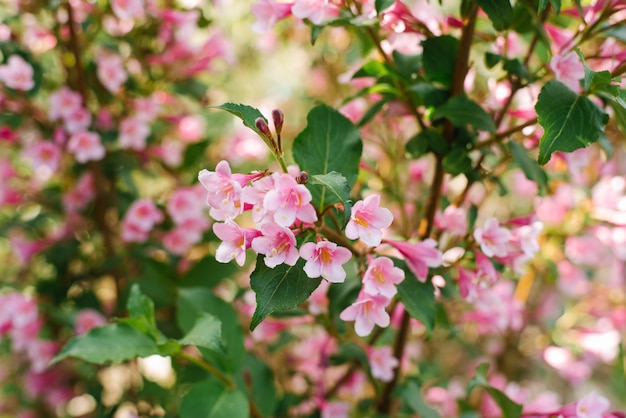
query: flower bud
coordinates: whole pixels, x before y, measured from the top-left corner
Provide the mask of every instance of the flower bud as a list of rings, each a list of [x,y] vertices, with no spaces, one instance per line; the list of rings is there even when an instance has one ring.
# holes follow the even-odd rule
[[[284,116],[283,112],[278,109],[274,109],[272,112],[272,117],[275,128],[277,135],[280,135],[284,121]]]
[[[307,172],[303,171],[301,171],[296,177],[296,182],[299,184],[305,184],[308,182],[309,176]]]
[[[268,125],[265,119],[261,117],[258,117],[255,121],[255,125],[258,130],[265,136],[267,137],[271,136],[270,130]]]

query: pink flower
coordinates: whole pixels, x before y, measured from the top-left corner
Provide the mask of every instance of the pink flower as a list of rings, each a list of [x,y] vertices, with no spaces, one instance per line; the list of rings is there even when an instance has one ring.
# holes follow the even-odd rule
[[[31,161],[32,166],[34,170],[38,170],[39,168],[44,167],[48,170],[53,173],[59,169],[62,153],[57,145],[49,141],[38,140],[34,142],[24,150],[24,156]]]
[[[251,6],[251,11],[257,20],[252,26],[252,30],[257,33],[264,33],[270,31],[276,22],[288,16],[291,12],[292,3],[281,3],[274,0],[260,0]]]
[[[381,242],[382,236],[381,229],[389,227],[393,220],[393,215],[388,209],[379,207],[380,203],[380,195],[374,194],[369,196],[364,200],[356,202],[352,209],[350,219],[345,228],[345,236],[351,239],[356,239],[360,238],[367,244],[371,246],[378,246]]]
[[[121,148],[128,149],[132,149],[136,151],[143,151],[146,147],[146,140],[150,134],[150,127],[142,119],[135,117],[131,117],[123,120],[120,124],[118,141]]]
[[[204,169],[199,172],[198,179],[208,193],[206,202],[211,207],[210,214],[214,219],[221,221],[232,219],[243,212],[243,206],[241,198],[242,192],[242,184],[232,175],[230,166],[227,161],[221,161],[217,164],[215,173]]]
[[[65,210],[69,213],[76,213],[81,210],[94,198],[96,194],[93,176],[90,171],[81,176],[74,188],[63,196],[63,205]]]
[[[445,208],[444,213],[436,217],[437,228],[448,231],[452,236],[463,236],[467,231],[468,224],[467,221],[467,211],[463,208],[452,205]]]
[[[152,200],[148,198],[144,198],[136,201],[130,206],[125,215],[122,224],[122,240],[129,242],[142,242],[147,239],[147,235],[157,223],[163,222],[163,215]]]
[[[113,94],[118,93],[123,83],[127,80],[128,76],[124,68],[122,60],[120,56],[111,52],[101,53],[97,58],[97,76],[102,85]]]
[[[482,251],[486,256],[491,257],[497,256],[500,257],[506,257],[508,253],[507,247],[511,234],[506,228],[502,228],[496,218],[490,218],[485,223],[483,228],[475,228],[473,235],[477,243],[479,243]]]
[[[34,74],[32,66],[20,56],[15,54],[10,56],[5,64],[0,66],[0,79],[7,87],[18,90],[26,91],[31,90],[34,86],[33,74]]]
[[[293,15],[301,19],[308,19],[313,23],[319,25],[326,18],[329,13],[330,4],[328,0],[296,0],[291,9]]]
[[[60,118],[68,117],[82,107],[82,96],[78,93],[65,86],[48,96],[50,106],[49,115],[52,120],[57,120]]]
[[[317,221],[317,216],[313,207],[310,203],[312,198],[311,194],[305,186],[296,182],[295,179],[288,174],[279,174],[274,180],[274,185],[275,189],[271,190],[265,195],[263,203],[266,209],[274,212],[274,221],[281,226],[290,227],[297,219],[303,222],[310,223]]]
[[[352,254],[349,250],[332,242],[326,241],[320,241],[316,243],[309,242],[302,245],[300,249],[300,256],[307,261],[304,267],[305,272],[309,278],[314,278],[321,277],[333,283],[341,283],[345,281],[346,273],[342,266],[345,263],[350,260]]]
[[[28,345],[27,350],[28,357],[31,363],[30,367],[33,372],[40,373],[47,369],[50,362],[59,350],[59,344],[53,341],[41,340],[34,340]]]
[[[372,376],[384,382],[388,382],[392,380],[393,376],[393,369],[397,367],[399,363],[398,359],[393,356],[391,346],[383,346],[376,348],[372,348],[368,350],[368,355]]]
[[[380,294],[389,298],[393,297],[397,292],[396,285],[403,281],[405,277],[405,273],[402,269],[395,267],[392,260],[386,257],[379,257],[374,259],[370,262],[366,271],[363,277],[363,291],[371,295]]]
[[[336,401],[334,402],[324,402],[321,408],[321,418],[348,418],[350,415],[350,405],[345,402]]]
[[[577,418],[602,418],[604,413],[608,411],[610,405],[609,401],[605,397],[595,394],[595,392],[592,392],[576,403],[576,408]]]
[[[168,233],[163,236],[163,245],[166,250],[172,254],[181,256],[185,254],[195,243],[194,234],[190,234],[186,228],[178,227],[168,232]]]
[[[122,20],[129,19],[138,19],[143,17],[145,8],[144,0],[111,0],[111,6],[114,13],[118,18]]]
[[[64,126],[66,131],[71,134],[81,132],[87,130],[90,125],[92,121],[92,117],[89,111],[85,108],[79,107],[63,117],[64,119]]]
[[[76,315],[74,330],[76,335],[81,335],[93,328],[99,327],[105,325],[107,322],[106,318],[99,312],[95,310],[91,309],[83,309]]]
[[[369,335],[372,331],[375,325],[382,327],[387,327],[390,323],[390,317],[385,309],[391,300],[383,295],[371,295],[361,291],[355,302],[342,311],[339,318],[345,321],[355,321],[355,330],[356,334],[363,337]]]
[[[276,224],[267,223],[260,228],[263,235],[256,238],[252,241],[252,247],[255,252],[265,255],[264,262],[268,267],[273,268],[280,264],[285,263],[291,266],[295,265],[299,257],[295,236],[291,230]]]
[[[187,221],[205,217],[204,189],[197,187],[177,188],[168,199],[166,210],[169,215],[172,219],[174,223],[178,225]]]
[[[234,259],[238,265],[243,266],[246,258],[246,250],[250,247],[253,240],[257,237],[261,235],[260,231],[246,228],[242,228],[234,222],[227,221],[226,223],[217,223],[213,225],[213,230],[217,237],[223,241],[217,249],[215,257],[218,262],[227,263]]]
[[[433,239],[427,239],[422,242],[416,243],[412,243],[396,241],[385,241],[400,252],[404,257],[408,266],[420,282],[425,282],[428,274],[428,267],[432,268],[441,266],[443,262],[443,256],[441,252],[435,248],[437,244]]]
[[[513,235],[516,241],[526,256],[532,257],[541,249],[537,238],[543,229],[543,222],[536,221],[529,225],[525,225],[513,231]]]
[[[581,89],[580,82],[585,76],[585,72],[584,67],[578,55],[574,50],[567,53],[553,56],[550,62],[550,67],[554,73],[557,80],[564,84],[572,90],[578,93]]]
[[[204,119],[200,116],[196,115],[189,115],[185,116],[178,122],[177,131],[179,139],[185,142],[190,143],[196,142],[203,138],[205,134],[206,127],[206,123]]]
[[[91,160],[95,161],[103,158],[106,152],[106,151],[100,140],[100,136],[96,133],[84,131],[85,132],[74,133],[69,139],[67,146],[68,151],[74,154],[75,157],[78,162],[83,163]]]
[[[267,222],[273,222],[273,213],[269,212],[263,204],[265,196],[268,192],[274,189],[274,180],[275,176],[267,176],[253,182],[251,186],[244,187],[242,194],[242,200],[247,204],[252,205],[252,218],[256,225],[261,225]]]

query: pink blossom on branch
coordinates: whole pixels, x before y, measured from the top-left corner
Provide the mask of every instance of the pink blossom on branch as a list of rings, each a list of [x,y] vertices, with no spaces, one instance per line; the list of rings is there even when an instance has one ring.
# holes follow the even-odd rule
[[[365,243],[371,246],[376,246],[380,244],[382,239],[381,229],[389,227],[393,220],[393,215],[387,208],[380,208],[380,195],[374,194],[355,203],[352,209],[350,219],[345,229],[346,238],[355,239],[361,238]]]
[[[349,250],[332,242],[326,241],[320,241],[316,243],[309,242],[302,245],[300,249],[300,256],[307,261],[304,267],[304,270],[308,277],[313,278],[321,277],[332,283],[341,283],[345,281],[346,273],[342,266],[344,264],[350,260],[352,254]]]
[[[383,295],[371,295],[361,291],[355,302],[342,311],[339,318],[345,321],[355,321],[355,330],[356,334],[362,337],[369,335],[372,331],[375,325],[382,327],[387,327],[390,323],[390,317],[385,309],[391,300]]]
[[[7,87],[18,90],[27,91],[32,90],[35,84],[33,78],[34,72],[33,67],[20,56],[15,54],[10,56],[5,64],[0,66],[0,81],[4,83]]]
[[[490,218],[484,223],[484,227],[475,229],[473,235],[476,241],[480,246],[482,251],[486,256],[491,257],[497,256],[500,257],[506,257],[508,253],[507,245],[511,235],[509,231],[501,226],[496,218]]]
[[[372,376],[384,382],[389,382],[393,377],[393,370],[397,367],[399,363],[398,359],[393,356],[392,349],[390,346],[381,346],[383,347],[370,348],[367,353],[369,359]]]
[[[81,163],[85,163],[88,161],[96,161],[101,159],[105,156],[106,151],[100,140],[100,136],[96,133],[84,131],[72,135],[69,139],[67,146],[68,151],[74,154],[77,161]]]
[[[128,149],[132,149],[136,151],[143,151],[146,147],[146,141],[151,131],[147,123],[140,118],[136,117],[131,117],[123,120],[120,124],[118,141],[121,148]]]
[[[217,223],[213,225],[213,230],[218,238],[223,241],[218,248],[215,257],[218,262],[226,263],[234,259],[238,265],[243,266],[246,258],[246,250],[251,247],[252,240],[261,235],[261,232],[253,229],[243,228],[230,220],[225,223]]]
[[[567,87],[576,92],[580,92],[581,89],[580,80],[585,77],[585,72],[584,67],[578,55],[575,51],[570,51],[570,52],[553,56],[550,62],[550,67],[554,73],[557,80],[566,85]]]
[[[405,274],[403,270],[394,266],[393,262],[390,258],[384,257],[379,257],[370,261],[367,269],[363,277],[363,290],[370,294],[379,294],[391,298],[397,293],[396,285],[402,282],[405,278]]]
[[[291,266],[295,265],[299,257],[295,236],[291,230],[276,224],[267,223],[260,228],[263,235],[256,238],[252,241],[252,247],[255,252],[265,255],[264,262],[268,267],[273,268],[280,264],[284,263]]]
[[[312,197],[306,186],[297,183],[295,179],[289,174],[280,174],[274,178],[274,189],[269,191],[264,197],[263,204],[266,209],[274,213],[274,221],[281,226],[290,227],[297,219],[303,222],[310,223],[315,222],[317,218],[314,207],[310,204]]]
[[[399,241],[394,241],[386,240],[385,242],[399,251],[405,259],[409,268],[415,275],[420,282],[425,282],[428,275],[428,269],[441,266],[443,262],[443,254],[436,248],[437,242],[431,239],[427,239],[417,243],[411,243]]]

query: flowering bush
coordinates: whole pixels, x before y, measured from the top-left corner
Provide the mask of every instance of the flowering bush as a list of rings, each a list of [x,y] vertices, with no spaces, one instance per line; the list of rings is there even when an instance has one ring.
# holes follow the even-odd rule
[[[626,180],[623,161],[626,120],[624,1],[612,0],[586,2],[482,0],[437,3],[418,0],[259,0],[255,2],[126,0],[45,2],[34,0],[7,4],[0,29],[0,172],[2,284],[0,288],[0,417],[278,417],[282,416],[563,417],[625,417],[626,373]]]

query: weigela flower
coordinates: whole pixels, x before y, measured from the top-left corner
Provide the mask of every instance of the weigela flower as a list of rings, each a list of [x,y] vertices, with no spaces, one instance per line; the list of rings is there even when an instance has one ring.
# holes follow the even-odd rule
[[[106,318],[99,312],[95,310],[91,309],[82,309],[77,315],[75,321],[74,330],[76,335],[81,335],[93,328],[99,327],[105,325],[107,322]]]
[[[371,295],[361,291],[355,302],[342,311],[339,318],[345,321],[355,321],[355,330],[356,334],[363,337],[369,335],[372,331],[375,325],[382,327],[387,327],[390,323],[390,317],[385,309],[391,300],[383,295]]]
[[[321,277],[333,283],[341,283],[345,281],[346,273],[342,266],[351,259],[351,252],[347,249],[329,241],[320,241],[316,243],[309,242],[302,245],[300,249],[300,256],[307,261],[304,267],[305,272],[309,278],[314,278]]]
[[[36,170],[41,167],[45,167],[52,172],[57,171],[60,165],[62,153],[58,146],[52,142],[40,140],[34,142],[24,150],[24,156],[30,160],[33,169]]]
[[[313,23],[318,25],[328,16],[330,5],[328,0],[296,0],[291,9],[293,15],[301,19],[308,19]]]
[[[397,293],[396,285],[404,280],[405,274],[403,270],[394,266],[393,262],[390,258],[384,257],[379,257],[370,261],[367,269],[363,277],[363,289],[366,293],[373,294],[379,294],[391,298]]]
[[[142,242],[146,240],[149,233],[157,223],[162,222],[164,217],[162,213],[151,199],[145,198],[136,201],[130,206],[125,215],[122,224],[122,240],[126,242]]]
[[[274,180],[274,189],[269,191],[265,196],[263,203],[266,209],[274,213],[274,221],[281,226],[290,227],[297,219],[303,222],[310,223],[317,221],[317,216],[313,207],[310,203],[312,198],[311,194],[305,186],[297,183],[291,175],[287,174],[278,174]]]
[[[221,161],[217,164],[215,173],[204,169],[199,172],[198,178],[202,186],[208,191],[206,202],[211,208],[210,215],[217,220],[222,221],[234,218],[243,212],[243,205],[241,200],[242,188],[242,184],[235,179],[231,172],[231,169],[227,161]]]
[[[65,130],[71,134],[87,130],[91,124],[92,120],[91,114],[86,108],[79,107],[63,117]]]
[[[123,83],[127,80],[128,76],[120,56],[111,52],[105,52],[97,56],[97,76],[99,80],[105,88],[114,94],[119,92]]]
[[[150,127],[142,119],[135,117],[131,117],[123,120],[120,124],[118,141],[121,148],[128,149],[132,149],[136,151],[143,151],[146,147],[146,141],[150,133]]]
[[[376,246],[380,244],[382,237],[381,229],[389,227],[393,220],[393,215],[388,209],[379,207],[380,203],[380,196],[376,194],[367,197],[366,199],[356,202],[352,209],[350,219],[345,228],[345,236],[351,239],[356,239],[360,238],[367,244],[371,246]]]
[[[412,243],[396,241],[385,241],[400,252],[404,257],[410,269],[421,282],[425,282],[428,274],[429,267],[438,267],[442,265],[443,261],[443,256],[441,252],[435,248],[438,243],[430,238],[418,243]]]
[[[473,235],[477,243],[479,243],[482,251],[487,257],[492,257],[496,256],[501,257],[506,257],[508,253],[507,245],[511,236],[509,230],[500,226],[499,221],[495,218],[489,218],[484,224],[484,228],[475,228]]]
[[[170,217],[171,217],[175,224],[179,225],[187,221],[205,217],[204,190],[200,187],[177,188],[169,198],[167,203],[166,210]]]
[[[592,392],[576,403],[576,408],[577,418],[602,418],[603,414],[607,412],[610,406],[609,400],[602,396],[598,395],[594,392]]]
[[[367,351],[372,375],[375,378],[385,382],[391,381],[393,377],[393,370],[397,367],[399,363],[398,359],[393,356],[391,346],[383,346],[381,347],[371,348]]]
[[[34,86],[33,74],[34,74],[32,66],[19,55],[14,54],[10,56],[5,64],[0,66],[0,79],[7,87],[18,90],[26,91],[31,90]]]
[[[451,205],[446,208],[442,214],[438,214],[436,221],[438,228],[445,230],[454,236],[463,236],[467,231],[468,224],[467,221],[467,211],[463,208]]]
[[[580,82],[585,76],[585,69],[578,55],[574,50],[567,53],[553,56],[550,62],[550,67],[554,73],[557,80],[564,84],[572,90],[578,93],[581,89]]]
[[[75,157],[78,162],[83,163],[91,160],[95,161],[103,158],[106,152],[98,134],[91,132],[83,131],[72,135],[69,139],[67,146],[68,151],[74,154]]]
[[[292,3],[283,3],[272,0],[260,0],[251,6],[251,11],[257,20],[252,26],[252,30],[257,33],[264,33],[270,31],[276,22],[288,16],[291,12]]]
[[[291,266],[295,265],[299,257],[295,236],[291,230],[276,224],[267,223],[260,228],[263,235],[256,238],[252,241],[252,247],[255,252],[265,255],[264,262],[268,267],[273,268],[280,264],[284,263]]]
[[[49,115],[52,120],[59,120],[57,119],[68,117],[82,107],[82,98],[80,94],[64,86],[60,89],[56,91],[49,96],[49,103],[50,107],[49,111]]]
[[[223,240],[216,252],[215,258],[219,262],[226,263],[234,259],[238,265],[243,266],[246,258],[246,251],[251,245],[253,239],[259,236],[261,232],[257,230],[247,228],[243,228],[231,221],[224,223],[217,223],[213,225],[213,230],[217,237]]]
[[[143,17],[145,8],[144,0],[111,0],[111,7],[114,13],[119,19],[123,20],[138,19]]]
[[[256,225],[260,226],[267,222],[273,222],[273,213],[269,212],[263,204],[265,196],[267,193],[275,188],[274,183],[274,176],[266,176],[255,181],[249,186],[244,187],[242,194],[242,199],[244,203],[252,206],[252,219]]]

